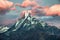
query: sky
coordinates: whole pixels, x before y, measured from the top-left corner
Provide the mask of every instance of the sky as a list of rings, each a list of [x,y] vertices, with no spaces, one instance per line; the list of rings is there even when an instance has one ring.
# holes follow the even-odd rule
[[[16,12],[16,11],[11,11],[7,13],[5,15],[0,15],[0,24],[11,24],[12,23],[13,24],[14,22],[16,22],[17,17],[18,18],[19,17],[22,10],[27,10],[28,8],[20,8],[20,7],[16,7],[18,11],[19,10],[19,12]],[[55,4],[60,4],[60,1],[59,0],[36,0],[39,3],[39,5],[41,5],[41,6],[51,6]],[[60,26],[59,24],[60,24],[60,17],[53,17],[53,18],[44,18],[43,21],[47,22],[48,24],[51,24],[51,25],[53,24],[53,25]],[[8,0],[14,2],[14,3],[22,3],[23,2],[23,0]],[[40,18],[42,18],[40,17]],[[45,20],[45,19],[47,19]],[[41,20],[42,20],[42,19]],[[10,21],[10,22],[9,22]]]

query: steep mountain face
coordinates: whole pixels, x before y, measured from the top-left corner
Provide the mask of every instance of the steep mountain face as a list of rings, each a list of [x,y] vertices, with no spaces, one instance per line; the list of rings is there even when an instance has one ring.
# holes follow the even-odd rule
[[[13,26],[3,33],[0,34],[1,36],[0,35],[0,40],[59,40],[60,34],[60,29],[56,28],[55,26],[51,26],[46,23],[44,23],[44,22],[37,19],[33,17],[28,13],[28,14],[23,16],[23,17],[18,19],[18,20]]]

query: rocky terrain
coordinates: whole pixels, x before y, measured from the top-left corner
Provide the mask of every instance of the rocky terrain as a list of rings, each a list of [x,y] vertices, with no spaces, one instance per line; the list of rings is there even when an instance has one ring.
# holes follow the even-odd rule
[[[23,16],[23,17],[18,19],[18,20],[11,28],[7,28],[7,26],[0,28],[0,40],[60,40],[60,29],[57,28],[57,27],[49,25],[46,23],[33,17],[29,14],[25,16]],[[5,29],[4,30],[4,28],[5,28]]]

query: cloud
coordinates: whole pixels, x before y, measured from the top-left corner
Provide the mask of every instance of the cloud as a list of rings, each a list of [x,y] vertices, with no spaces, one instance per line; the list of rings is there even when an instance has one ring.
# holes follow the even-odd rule
[[[10,1],[4,0],[0,0],[0,14],[4,14],[9,11],[11,10],[15,10],[15,8],[11,6],[14,6],[14,3]]]
[[[29,6],[34,6],[38,5],[36,1],[34,0],[30,1],[32,0],[25,0],[21,3],[23,4],[16,3],[18,4],[15,5],[23,8],[25,8]]]
[[[60,4],[57,4],[53,5],[54,6],[44,8],[44,12],[46,13],[46,16],[60,16]]]
[[[60,16],[60,4],[56,4],[51,6],[52,7],[45,6],[47,7],[43,6],[43,7],[38,4],[37,1],[39,0],[35,1],[37,0],[25,0],[21,3],[23,4],[16,3],[18,4],[15,5],[23,8],[28,8],[30,6],[31,7],[30,11],[31,9],[31,14],[35,15],[39,15],[52,16]]]

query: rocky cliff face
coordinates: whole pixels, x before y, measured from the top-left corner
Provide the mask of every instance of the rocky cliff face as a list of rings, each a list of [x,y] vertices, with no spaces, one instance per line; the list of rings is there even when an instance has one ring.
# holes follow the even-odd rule
[[[30,15],[31,14],[28,14],[24,16],[20,19],[18,19],[18,21],[10,28],[5,32],[4,33],[0,33],[1,37],[0,35],[0,40],[59,40],[60,38],[59,39],[60,35],[60,29],[56,28],[55,26],[51,26],[46,23],[45,23],[42,21],[38,20]]]

